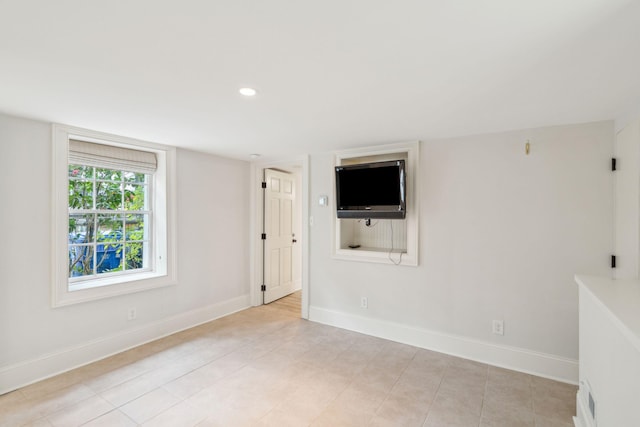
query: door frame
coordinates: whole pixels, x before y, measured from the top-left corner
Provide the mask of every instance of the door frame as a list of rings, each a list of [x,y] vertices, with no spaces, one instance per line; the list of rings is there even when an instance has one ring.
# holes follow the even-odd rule
[[[263,246],[261,237],[263,222],[263,202],[264,194],[261,187],[263,176],[263,170],[271,168],[275,169],[293,167],[300,167],[301,185],[296,196],[301,198],[301,234],[300,238],[301,250],[301,285],[302,289],[301,302],[301,318],[305,319],[309,318],[309,199],[309,156],[305,155],[294,158],[276,161],[257,161],[251,163],[250,184],[250,209],[251,215],[250,238],[250,301],[252,306],[262,305],[262,292],[260,288],[262,283],[263,261]]]

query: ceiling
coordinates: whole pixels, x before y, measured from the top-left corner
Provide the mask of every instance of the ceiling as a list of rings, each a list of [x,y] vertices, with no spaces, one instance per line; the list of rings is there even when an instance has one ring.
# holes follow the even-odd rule
[[[251,153],[261,153],[263,159],[286,158],[299,154],[402,141],[431,139],[615,118],[640,105],[640,1],[628,0],[392,0],[178,0],[39,0],[0,1],[0,112],[61,123],[248,160]],[[259,90],[255,98],[244,98],[237,91],[245,85]]]

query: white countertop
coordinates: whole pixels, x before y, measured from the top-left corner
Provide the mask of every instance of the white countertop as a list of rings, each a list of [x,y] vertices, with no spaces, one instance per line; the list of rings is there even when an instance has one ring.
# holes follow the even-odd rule
[[[614,323],[636,348],[640,353],[640,281],[636,280],[614,279],[596,276],[576,275],[575,279],[579,286],[593,296],[603,307],[607,313],[611,316]]]

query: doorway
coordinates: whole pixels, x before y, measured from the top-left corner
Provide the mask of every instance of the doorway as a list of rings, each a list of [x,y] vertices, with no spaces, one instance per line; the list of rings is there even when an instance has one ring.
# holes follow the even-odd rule
[[[252,255],[251,270],[252,283],[250,295],[254,306],[272,303],[287,304],[291,310],[292,301],[299,306],[298,315],[303,318],[308,318],[308,258],[309,254],[308,237],[308,156],[293,161],[272,163],[254,163],[252,170],[252,204],[254,216],[252,238]]]
[[[301,213],[299,207],[300,205],[296,187],[299,187],[299,174],[282,170],[268,168],[263,171],[264,175],[263,186],[263,214],[264,222],[262,238],[263,242],[263,304],[268,304],[301,289],[301,260],[297,236],[301,234],[299,230]]]

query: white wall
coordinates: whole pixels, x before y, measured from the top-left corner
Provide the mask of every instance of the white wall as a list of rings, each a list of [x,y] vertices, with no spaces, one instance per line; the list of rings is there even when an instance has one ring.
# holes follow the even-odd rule
[[[0,290],[0,393],[54,373],[190,325],[249,306],[248,251],[249,200],[247,189],[249,185],[249,163],[178,149],[177,161],[178,243],[178,285],[159,289],[70,306],[51,309],[50,300],[51,130],[47,123],[0,115],[0,195],[1,199]],[[138,319],[126,321],[128,307],[136,307]]]
[[[336,214],[333,201],[329,210],[313,204],[319,194],[331,194],[332,154],[315,154],[311,159],[311,215],[315,218],[311,231],[311,319],[522,370],[570,381],[577,381],[578,333],[578,298],[573,276],[576,272],[609,275],[609,259],[612,249],[612,179],[609,167],[614,135],[613,121],[587,124],[535,129],[422,143],[420,189],[420,264],[417,268],[343,261],[331,258],[331,216]],[[491,319],[504,319],[505,336],[491,334]],[[361,296],[368,296],[369,309],[359,309]],[[528,138],[531,142],[531,154],[526,157],[523,146]]]

